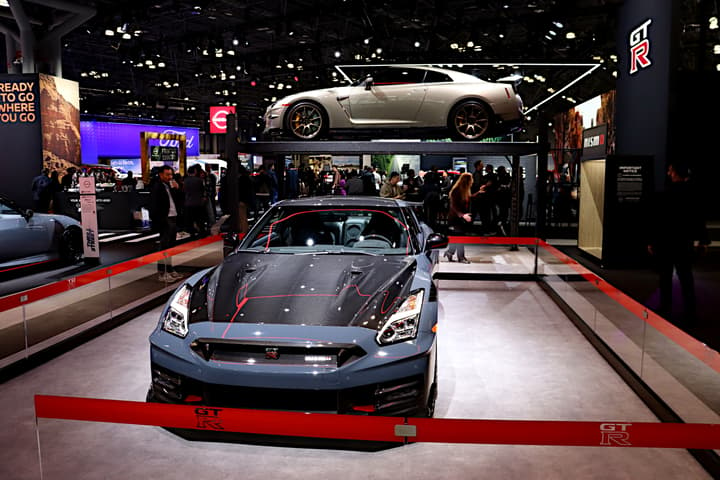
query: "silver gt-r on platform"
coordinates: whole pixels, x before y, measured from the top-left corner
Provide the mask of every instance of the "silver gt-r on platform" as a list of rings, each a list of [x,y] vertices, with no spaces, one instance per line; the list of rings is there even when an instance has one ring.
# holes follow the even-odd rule
[[[12,271],[24,266],[29,266],[59,260],[69,265],[75,264],[83,259],[83,251],[82,228],[78,221],[65,215],[38,213],[22,208],[12,200],[0,193],[0,229],[2,241],[0,245],[0,273]]]
[[[382,65],[378,66],[348,66],[335,68],[349,81],[349,85],[297,93],[277,100],[268,107],[264,116],[266,134],[277,134],[297,140],[317,140],[339,134],[379,134],[384,137],[417,135],[427,137],[450,137],[456,140],[474,141],[491,136],[502,135],[521,128],[523,119],[523,103],[513,84],[488,82],[467,73],[427,66]]]
[[[415,211],[413,203],[376,197],[321,197],[278,202],[262,217],[221,265],[195,273],[172,294],[150,339],[152,378],[148,401],[244,408],[273,409],[367,415],[432,416],[437,392],[436,367],[437,292],[432,275],[438,264],[438,249],[447,245],[447,237],[432,232]]]

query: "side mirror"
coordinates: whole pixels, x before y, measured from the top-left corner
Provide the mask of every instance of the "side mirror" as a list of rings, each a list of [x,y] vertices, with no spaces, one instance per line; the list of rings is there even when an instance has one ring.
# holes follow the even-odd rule
[[[432,233],[427,237],[425,244],[425,250],[429,252],[430,250],[443,248],[448,246],[448,238],[443,234],[436,233]]]
[[[371,90],[374,81],[372,76],[370,76],[366,78],[365,83],[365,90]]]
[[[31,217],[32,218],[34,214],[33,210],[29,209],[26,210],[22,212],[22,214],[26,221],[29,221]]]

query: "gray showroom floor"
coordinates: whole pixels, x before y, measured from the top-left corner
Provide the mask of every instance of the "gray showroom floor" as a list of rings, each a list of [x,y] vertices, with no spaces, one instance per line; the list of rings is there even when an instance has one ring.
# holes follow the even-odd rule
[[[4,422],[0,434],[0,480],[41,479],[37,446],[41,444],[43,479],[312,479],[517,479],[698,479],[711,478],[685,450],[671,449],[425,444],[417,443],[375,452],[277,447],[187,441],[156,427],[49,420],[39,420],[39,443],[33,413],[34,393],[143,401],[149,381],[148,336],[159,314],[156,309],[0,386],[0,403]],[[534,282],[477,281],[473,282],[443,281],[440,288],[441,316],[439,327],[439,393],[436,417],[445,418],[645,422],[658,421],[586,341],[566,317]]]

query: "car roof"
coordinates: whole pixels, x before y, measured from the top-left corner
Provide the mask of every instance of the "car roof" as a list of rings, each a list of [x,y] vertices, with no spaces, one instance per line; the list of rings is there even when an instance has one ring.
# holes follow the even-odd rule
[[[296,199],[282,200],[275,205],[280,206],[323,207],[338,208],[354,208],[361,207],[392,208],[410,206],[411,202],[374,196],[322,196],[318,197],[309,197]]]
[[[485,80],[468,73],[434,66],[429,64],[360,64],[358,65],[339,65],[335,67],[342,72],[342,68],[362,68],[366,69],[371,68],[382,68],[395,69],[412,68],[421,70],[437,72],[446,74],[452,78],[454,82],[487,83]]]

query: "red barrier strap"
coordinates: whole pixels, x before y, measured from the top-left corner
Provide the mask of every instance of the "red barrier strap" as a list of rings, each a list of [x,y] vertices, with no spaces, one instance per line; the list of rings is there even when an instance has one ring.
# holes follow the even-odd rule
[[[348,415],[252,410],[198,406],[176,405],[102,399],[35,395],[36,418],[47,418],[142,425],[201,430],[304,437],[377,441],[401,441],[425,442],[530,445],[713,449],[720,449],[720,425],[710,424],[657,423],[639,422],[588,422],[554,421],[445,419],[414,418]]]
[[[449,243],[476,244],[510,245],[536,245],[542,240],[532,237],[491,237],[469,236],[448,236]]]
[[[222,235],[214,235],[178,245],[169,249],[153,253],[110,266],[104,267],[73,277],[49,284],[44,285],[28,290],[5,296],[0,298],[0,312],[16,308],[29,303],[37,301],[110,277],[114,276],[145,265],[152,264],[165,258],[177,255],[198,247],[217,242],[222,240]]]
[[[253,410],[165,404],[99,399],[36,395],[35,400],[36,417],[101,422],[130,424],[201,430],[292,436],[350,439],[354,440],[403,441],[394,434],[394,426],[401,422],[402,418],[384,417],[373,417],[327,414]]]

